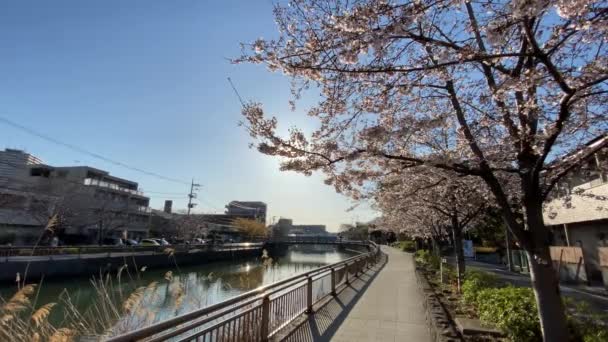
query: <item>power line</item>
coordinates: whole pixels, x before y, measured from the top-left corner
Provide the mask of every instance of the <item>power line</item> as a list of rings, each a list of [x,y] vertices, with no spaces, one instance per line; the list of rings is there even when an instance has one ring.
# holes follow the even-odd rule
[[[165,176],[123,163],[106,157],[71,144],[63,142],[57,139],[51,137],[2,117],[0,117],[0,122],[23,131],[27,133],[61,146],[68,148],[77,152],[82,153],[103,161],[134,171],[161,179],[167,181],[188,185],[191,183],[185,181]]]
[[[163,195],[178,195],[186,197],[189,194],[187,193],[168,192],[164,192],[152,191],[142,190],[145,191],[147,193]]]
[[[245,108],[245,104],[243,100],[233,83],[230,77],[227,77],[227,79],[236,95],[238,98],[243,108],[244,106]]]
[[[59,140],[22,125],[12,121],[3,117],[0,117],[0,122],[23,131],[31,135],[38,137],[42,139],[92,157],[121,167],[164,180],[187,185],[192,185],[191,182],[181,180],[165,176],[152,172],[111,159],[94,152],[82,148]],[[181,193],[146,191],[146,193],[162,195],[180,195],[189,196],[189,194]],[[242,105],[245,105],[243,100],[230,78],[228,76],[228,80],[232,88]],[[203,199],[200,199],[209,205],[213,208],[222,211],[221,207]],[[240,209],[257,210],[257,208],[253,208],[237,204],[232,204]],[[149,197],[160,198],[160,196],[147,196]]]

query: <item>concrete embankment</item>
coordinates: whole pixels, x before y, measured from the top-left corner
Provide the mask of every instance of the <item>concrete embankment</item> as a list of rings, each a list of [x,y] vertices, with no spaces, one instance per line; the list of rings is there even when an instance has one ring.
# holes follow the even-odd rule
[[[37,281],[43,277],[46,279],[58,277],[75,276],[98,275],[114,271],[126,264],[130,269],[153,268],[162,268],[186,265],[202,264],[208,262],[240,259],[258,257],[262,254],[262,246],[258,245],[245,248],[232,249],[228,248],[206,249],[192,249],[186,252],[166,253],[157,253],[150,251],[134,252],[119,252],[97,253],[74,255],[69,254],[42,256],[17,256],[0,258],[0,282],[8,283],[15,282],[18,273],[22,280],[27,270],[27,281]]]

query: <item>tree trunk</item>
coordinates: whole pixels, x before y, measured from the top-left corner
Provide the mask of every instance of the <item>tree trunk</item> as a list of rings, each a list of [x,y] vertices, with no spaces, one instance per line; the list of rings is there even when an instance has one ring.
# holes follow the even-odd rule
[[[457,285],[458,291],[460,294],[461,285],[464,278],[465,268],[465,261],[463,249],[462,238],[462,230],[457,223],[456,225],[452,227],[454,246],[456,262],[457,280]]]
[[[568,331],[564,305],[560,294],[559,283],[554,269],[551,264],[547,264],[539,262],[543,257],[537,260],[531,252],[526,252],[530,270],[530,274],[537,305],[542,333],[545,341],[568,341]],[[544,248],[548,257],[548,248]]]
[[[433,254],[437,255],[438,253],[438,248],[437,239],[433,236],[431,236],[430,239],[430,243],[428,246]],[[428,244],[428,240],[427,238],[427,242]]]
[[[544,224],[542,213],[542,200],[534,193],[525,195],[524,203],[527,228],[526,236],[531,240],[523,244],[528,260],[532,285],[536,300],[541,328],[543,335],[544,341],[568,341],[568,334],[566,314],[559,287],[559,280],[553,267],[549,249],[551,241],[549,231]]]
[[[532,285],[538,309],[539,318],[544,341],[559,342],[568,340],[568,331],[564,305],[560,293],[558,280],[552,264],[548,247],[550,243],[548,231],[544,224],[542,213],[542,198],[537,173],[520,175],[522,179],[521,188],[524,192],[523,205],[525,212],[524,217],[527,229],[517,222],[517,218],[501,186],[493,176],[488,176],[484,178],[494,194],[501,208],[505,221],[514,235],[526,252],[530,268]],[[519,167],[532,171],[534,162]]]

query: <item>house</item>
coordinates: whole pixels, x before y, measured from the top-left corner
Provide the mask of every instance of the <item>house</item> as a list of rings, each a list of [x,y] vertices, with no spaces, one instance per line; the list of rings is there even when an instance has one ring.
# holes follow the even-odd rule
[[[581,247],[584,262],[589,278],[598,280],[601,276],[600,257],[600,248],[608,246],[608,136],[603,136],[592,140],[586,144],[585,149],[591,151],[587,158],[573,169],[557,184],[549,199],[545,202],[543,215],[545,224],[553,230],[553,246],[564,246]],[[567,159],[572,155],[568,155],[561,159]]]

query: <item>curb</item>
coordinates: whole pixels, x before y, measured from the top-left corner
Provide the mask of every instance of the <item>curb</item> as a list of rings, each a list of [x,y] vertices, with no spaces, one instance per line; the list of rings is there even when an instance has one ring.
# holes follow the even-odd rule
[[[416,265],[415,267],[415,272],[418,285],[420,290],[424,297],[424,307],[431,337],[431,341],[438,342],[446,342],[465,341],[459,333],[453,321],[444,307],[434,292],[426,277]]]

